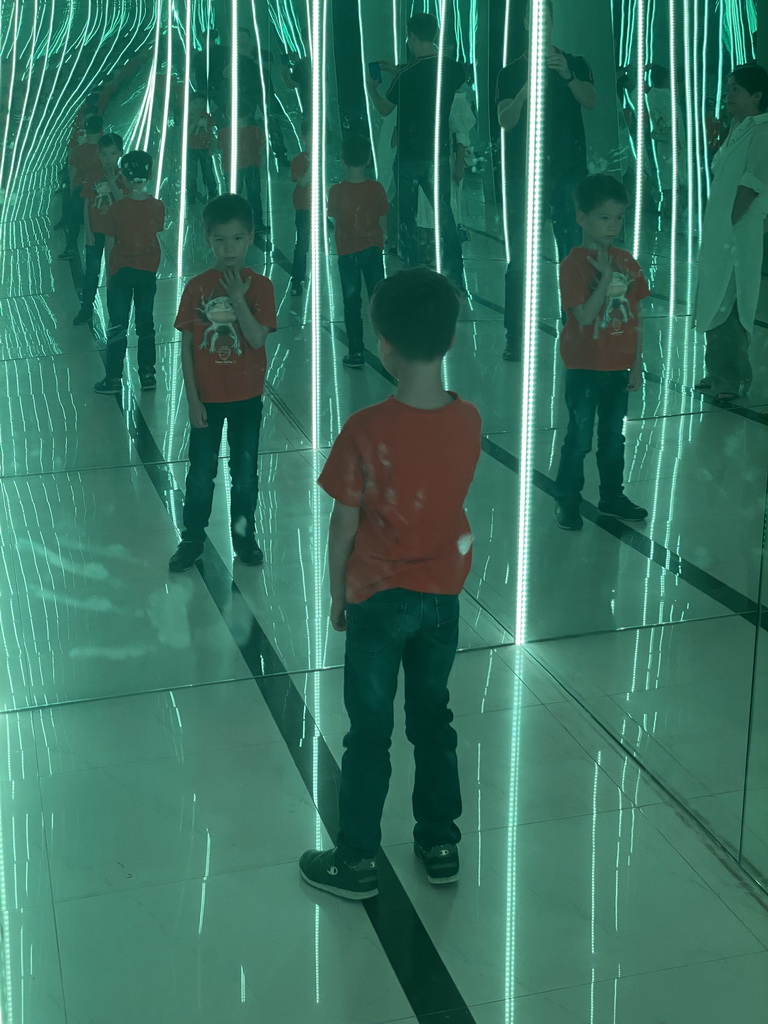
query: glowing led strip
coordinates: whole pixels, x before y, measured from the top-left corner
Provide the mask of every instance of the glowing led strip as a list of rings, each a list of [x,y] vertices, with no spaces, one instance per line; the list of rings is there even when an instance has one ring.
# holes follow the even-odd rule
[[[165,94],[163,100],[163,109],[161,123],[161,134],[157,165],[157,180],[159,184],[162,179],[169,115],[172,74],[172,6],[173,0],[167,0],[166,11],[167,18],[166,33],[167,37]],[[186,186],[186,161],[182,158],[181,176]],[[186,117],[183,116],[182,132],[186,132]],[[182,200],[180,216],[184,218],[185,208]],[[186,149],[182,149],[182,154],[186,155]],[[180,222],[180,236],[182,233],[182,226]],[[182,145],[187,145],[185,139]]]
[[[233,193],[237,191],[237,158],[239,127],[238,123],[239,111],[239,61],[238,38],[238,0],[231,0],[230,18],[231,40],[230,86],[231,90],[230,103],[230,158],[229,191]]]
[[[185,57],[184,72],[184,97],[182,119],[181,146],[181,178],[179,186],[179,224],[177,258],[177,275],[180,283],[183,273],[184,241],[185,237],[186,205],[184,198],[187,194],[188,158],[190,90],[189,86],[191,53],[189,47],[185,45],[184,50]],[[192,0],[186,0],[185,9],[184,39],[189,38],[190,26],[191,4]],[[170,51],[171,27],[169,22],[168,30]],[[170,81],[171,68],[170,52],[168,72]]]
[[[509,198],[507,184],[507,169],[509,156],[508,149],[508,131],[502,128],[500,134],[500,147],[502,171],[501,180],[503,230],[506,260],[508,265],[511,261],[511,243],[509,229]],[[502,66],[506,67],[509,62],[510,32],[511,0],[506,1],[505,12],[503,43]]]
[[[635,228],[633,248],[633,255],[637,260],[641,244],[642,220],[644,189],[644,168],[646,148],[644,113],[645,107],[644,96],[646,52],[646,0],[637,0],[636,48],[637,74],[636,131],[636,179],[635,202]]]
[[[527,179],[528,183],[526,233],[526,247],[524,346],[522,388],[519,517],[518,521],[517,576],[517,595],[515,625],[515,642],[523,645],[527,638],[528,595],[528,569],[534,446],[533,442],[535,383],[539,305],[541,246],[542,186],[542,155],[544,151],[545,83],[546,58],[544,29],[545,0],[533,0],[531,6],[527,150]]]
[[[310,286],[311,308],[312,356],[311,374],[312,388],[312,447],[317,448],[319,444],[320,428],[320,360],[322,299],[320,286],[321,264],[321,248],[326,240],[325,223],[325,196],[323,190],[323,169],[325,156],[323,111],[325,106],[324,85],[327,0],[311,0],[311,36],[310,49],[312,64],[312,91],[311,188],[311,250],[310,255],[311,277]]]
[[[365,82],[368,71],[366,56],[365,36],[362,9],[362,0],[357,0],[358,19],[361,45],[361,71],[363,78],[363,92],[365,97],[366,113],[369,131],[369,138],[371,141],[371,149],[374,172],[374,178],[378,178],[378,166],[376,148],[373,144],[374,136],[370,97],[367,88],[365,88]]]
[[[436,271],[441,274],[443,269],[442,252],[442,236],[440,216],[440,199],[442,175],[444,171],[441,146],[443,117],[442,116],[443,68],[445,37],[445,6],[446,0],[438,0],[439,6],[439,24],[437,67],[434,148],[433,212],[434,216]]]

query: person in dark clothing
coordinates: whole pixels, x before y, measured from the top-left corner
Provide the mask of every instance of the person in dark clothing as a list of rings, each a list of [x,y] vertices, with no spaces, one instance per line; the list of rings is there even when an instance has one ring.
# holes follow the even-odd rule
[[[220,106],[223,101],[222,92],[224,80],[224,70],[228,63],[226,51],[219,43],[218,31],[211,29],[203,35],[202,50],[195,52],[192,58],[192,64],[196,85],[196,92],[206,96],[210,104],[215,103]]]
[[[545,8],[545,48],[547,64],[544,103],[544,146],[542,176],[544,214],[551,217],[560,261],[579,240],[574,224],[573,189],[587,174],[586,138],[581,108],[592,109],[597,101],[592,70],[585,58],[559,50],[550,41],[553,27],[552,4],[548,2]],[[504,354],[505,360],[518,361],[522,355],[525,273],[525,247],[527,176],[527,112],[530,69],[529,56],[527,52],[499,72],[496,90],[497,114],[500,127],[506,132],[503,170],[507,199],[507,229],[512,260],[507,266],[504,319],[507,342]]]
[[[460,290],[464,290],[461,242],[451,207],[451,141],[449,127],[449,116],[455,93],[465,80],[465,72],[459,64],[438,52],[434,42],[439,27],[433,14],[419,13],[408,19],[408,45],[414,59],[397,70],[385,96],[379,94],[377,81],[367,78],[368,92],[375,107],[384,117],[398,107],[397,152],[394,169],[398,190],[401,256],[407,267],[418,263],[417,225],[418,189],[422,189],[433,206],[435,175],[438,174],[439,200],[436,218],[439,229],[445,273]],[[438,81],[441,85],[439,107],[437,101]],[[436,166],[436,129],[438,162]]]

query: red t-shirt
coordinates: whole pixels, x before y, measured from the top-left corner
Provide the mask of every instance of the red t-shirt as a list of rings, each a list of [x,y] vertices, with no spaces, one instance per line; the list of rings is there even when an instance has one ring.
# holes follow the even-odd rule
[[[357,183],[346,181],[332,186],[329,191],[327,215],[335,219],[335,235],[337,254],[344,255],[359,252],[374,246],[384,249],[384,237],[378,220],[387,214],[389,206],[384,188],[378,181],[368,180]]]
[[[248,400],[263,393],[267,363],[265,348],[253,349],[242,335],[237,321],[232,319],[233,313],[220,270],[213,268],[189,280],[184,290],[174,326],[179,330],[193,333],[193,343],[195,377],[201,401],[213,403]],[[274,290],[270,280],[246,267],[240,274],[245,281],[246,275],[252,282],[244,296],[255,319],[272,331],[276,330],[276,312]]]
[[[261,167],[263,151],[266,141],[263,130],[257,126],[248,125],[239,127],[237,143],[237,170],[252,166]],[[229,171],[230,167],[231,145],[231,133],[229,128],[223,128],[219,133],[218,141],[222,159],[222,165],[225,172]]]
[[[306,152],[302,152],[291,161],[291,180],[297,182],[310,169],[310,154]],[[309,185],[301,186],[297,184],[293,193],[293,204],[295,209],[307,210],[311,210],[311,190]]]
[[[75,147],[70,153],[69,164],[76,172],[74,187],[87,184],[94,183],[103,177],[103,166],[100,158],[98,144],[85,142]]]
[[[477,408],[454,394],[454,401],[439,409],[425,411],[407,405],[392,397],[354,413],[343,425],[317,483],[332,497],[344,505],[360,508],[360,519],[352,553],[347,565],[346,586],[348,603],[356,604],[383,590],[401,588],[426,593],[459,594],[470,570],[472,537],[463,505],[480,455],[481,421]]]
[[[190,118],[188,129],[188,148],[193,149],[207,149],[211,147],[213,139],[213,130],[215,123],[211,115],[206,113],[199,118],[194,119]]]
[[[650,295],[647,282],[639,265],[628,252],[614,247],[608,249],[614,268],[614,283],[610,286],[606,302],[593,324],[582,327],[573,310],[587,301],[598,284],[598,273],[589,261],[590,251],[583,247],[575,247],[560,265],[560,288],[562,305],[567,314],[567,320],[560,336],[560,353],[567,368],[612,371],[631,369],[635,360],[638,342],[639,302]]]
[[[108,272],[109,278],[124,267],[156,273],[161,255],[157,234],[164,229],[165,208],[163,202],[149,195],[146,199],[138,200],[128,197],[113,203],[101,217],[104,234],[115,238],[115,244],[110,253]]]
[[[115,201],[107,185],[107,180],[102,166],[101,174],[97,180],[86,182],[82,188],[82,198],[88,200],[88,206],[90,227],[93,232],[104,233],[104,214]],[[116,176],[117,186],[126,196],[129,190],[128,185],[119,170]]]

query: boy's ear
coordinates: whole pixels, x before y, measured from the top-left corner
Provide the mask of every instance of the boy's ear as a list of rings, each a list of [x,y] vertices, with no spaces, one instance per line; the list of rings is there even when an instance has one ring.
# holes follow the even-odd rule
[[[586,219],[586,215],[583,211],[576,209],[576,218],[577,224],[581,227],[583,227]]]

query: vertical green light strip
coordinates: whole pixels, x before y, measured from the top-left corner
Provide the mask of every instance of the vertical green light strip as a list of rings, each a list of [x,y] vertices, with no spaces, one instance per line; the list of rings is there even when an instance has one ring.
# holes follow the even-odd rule
[[[371,102],[366,85],[366,77],[368,72],[364,25],[361,0],[357,0],[357,5],[359,29],[361,44],[361,72],[363,80],[363,95],[365,96],[366,114],[369,130],[369,136],[371,143],[371,151],[374,170],[374,177],[378,179],[377,147],[373,144],[374,142],[373,122],[371,114]]]
[[[312,446],[315,450],[319,446],[320,428],[320,361],[322,298],[320,285],[321,273],[321,246],[323,242],[325,218],[324,214],[325,206],[323,190],[324,132],[323,116],[324,104],[325,31],[327,5],[326,0],[311,0],[310,34],[311,44],[313,106],[312,110],[311,167],[311,277],[310,282],[312,350],[311,375],[311,432]]]
[[[529,545],[534,463],[534,408],[540,281],[542,193],[542,155],[544,151],[545,83],[546,58],[544,28],[545,0],[533,0],[531,7],[530,29],[531,33],[529,71],[527,162],[527,183],[526,251],[524,345],[522,387],[519,515],[518,528],[517,602],[515,626],[515,642],[522,645],[527,641]]]
[[[171,85],[172,59],[172,0],[167,0],[166,8],[167,26],[165,93],[163,103],[163,109],[161,121],[161,133],[157,167],[157,181],[159,185],[162,180],[169,116]],[[182,165],[181,170],[185,180],[185,169],[184,152],[182,152]],[[181,217],[184,217],[184,205],[182,201],[181,206]],[[181,223],[179,229],[181,234]]]
[[[186,203],[184,199],[187,193],[187,176],[189,172],[188,163],[188,148],[190,91],[189,87],[191,54],[189,46],[184,46],[185,57],[184,76],[184,95],[181,140],[181,178],[179,186],[179,225],[177,259],[177,275],[179,279],[179,287],[183,276],[183,263],[186,220]],[[184,12],[185,18],[184,27],[185,39],[189,38],[192,0],[186,0]],[[169,17],[168,33],[169,37],[169,62],[168,71],[170,82],[171,66],[170,56],[171,44],[171,26]]]
[[[398,25],[398,0],[392,0],[392,18],[393,32],[394,54],[393,63],[397,66],[401,43]]]
[[[18,50],[19,22],[19,0],[15,0],[13,12],[13,38],[11,50],[11,62],[10,81],[8,97],[8,108],[6,115],[2,152],[0,152],[0,186],[8,195],[10,191],[5,176],[5,164],[6,154],[10,148],[8,144],[10,132],[11,116],[11,110],[15,85]],[[4,219],[7,214],[7,201],[0,208],[0,216]]]
[[[633,249],[633,255],[637,260],[641,244],[643,201],[644,191],[644,176],[643,172],[646,150],[646,138],[644,118],[645,106],[644,96],[646,52],[646,0],[637,0],[636,41],[637,82],[636,123],[636,177],[635,200],[635,227]],[[674,1],[670,0],[670,9]]]
[[[261,35],[257,16],[255,0],[251,0],[252,21],[256,43],[256,48],[259,55],[258,63],[261,89],[264,105],[263,113],[264,123],[264,133],[266,141],[266,155],[265,178],[268,218],[267,222],[270,226],[274,225],[272,193],[272,177],[270,156],[271,152],[271,142],[269,128],[268,104],[269,100],[267,88],[267,84],[263,61],[261,57],[262,52]]]
[[[146,97],[145,112],[146,116],[144,133],[141,142],[140,148],[148,151],[154,116],[155,96],[155,86],[160,45],[160,31],[161,19],[160,14],[158,10],[155,15],[155,35],[153,47],[152,61],[148,87]],[[159,179],[156,175],[155,193],[159,191]]]
[[[509,232],[509,198],[507,184],[507,171],[509,155],[508,144],[508,131],[502,128],[500,132],[500,143],[501,165],[502,169],[501,181],[503,231],[505,254],[507,265],[511,260],[511,242]],[[502,61],[502,66],[505,67],[509,64],[511,0],[507,0],[505,10]]]
[[[238,124],[239,108],[239,62],[238,39],[238,0],[231,0],[231,18],[230,22],[231,42],[230,85],[231,92],[230,101],[230,160],[229,191],[234,194],[237,189],[237,157],[239,128]]]
[[[444,85],[443,80],[443,63],[445,40],[445,6],[446,0],[438,0],[438,12],[439,24],[437,70],[435,125],[434,142],[433,217],[434,215],[436,271],[441,274],[443,269],[442,252],[442,235],[439,214],[440,205],[441,177],[443,172],[441,143],[442,135],[442,98]]]

